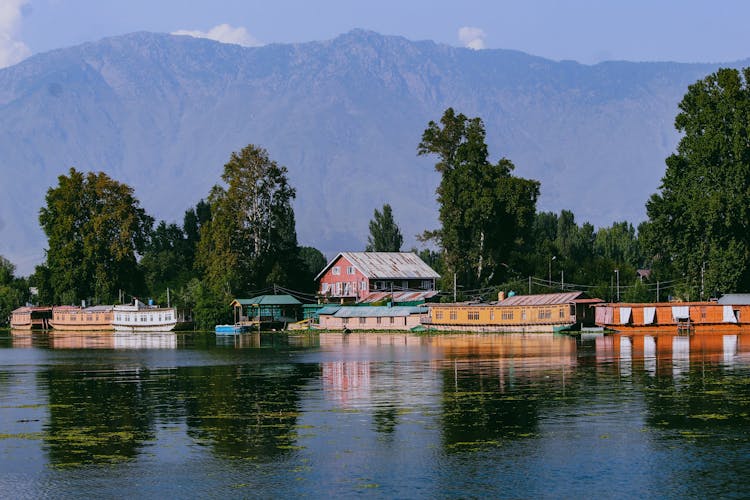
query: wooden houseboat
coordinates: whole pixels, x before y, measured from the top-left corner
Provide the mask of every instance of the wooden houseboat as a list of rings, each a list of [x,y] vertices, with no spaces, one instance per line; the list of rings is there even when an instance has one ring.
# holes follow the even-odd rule
[[[426,307],[406,306],[330,306],[319,310],[319,328],[327,330],[347,330],[351,331],[358,330],[381,331],[389,330],[406,331],[421,327],[421,318],[429,312]]]
[[[52,317],[52,307],[44,306],[23,306],[12,311],[10,323],[11,329],[28,330],[47,330],[49,327],[49,322]]]
[[[682,334],[735,334],[745,330],[750,330],[750,296],[741,295],[728,295],[715,302],[620,303],[601,304],[596,309],[596,324],[610,330],[624,333],[661,334],[677,335]]]
[[[595,317],[592,305],[603,302],[599,299],[588,299],[583,292],[564,292],[549,294],[527,295],[515,295],[495,302],[485,303],[475,302],[436,304],[429,304],[429,316],[423,321],[425,328],[446,331],[511,332],[558,332],[578,329],[582,326],[593,326]]]
[[[52,318],[49,323],[52,328],[63,331],[110,331],[114,329],[113,322],[113,306],[95,306],[84,308],[77,306],[57,306],[52,309]]]
[[[177,319],[175,308],[163,308],[149,304],[149,306],[136,299],[132,305],[114,305],[113,310],[114,318],[113,322],[114,330],[120,332],[165,332],[170,331],[176,327]]]

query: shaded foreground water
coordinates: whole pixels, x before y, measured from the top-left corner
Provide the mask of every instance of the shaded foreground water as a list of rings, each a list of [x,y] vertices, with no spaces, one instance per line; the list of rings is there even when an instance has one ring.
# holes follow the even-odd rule
[[[211,334],[0,334],[0,496],[10,498],[69,497],[293,497],[353,496],[454,498],[459,497],[749,497],[750,489],[750,336],[652,337],[601,336],[581,339],[548,335],[467,335],[441,336],[330,334],[290,337],[250,334],[235,338],[218,338]]]

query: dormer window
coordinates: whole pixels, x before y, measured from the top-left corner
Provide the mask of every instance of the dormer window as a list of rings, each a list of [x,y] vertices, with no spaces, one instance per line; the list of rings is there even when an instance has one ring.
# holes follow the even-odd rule
[[[332,269],[332,275],[336,275],[336,276],[340,275],[340,267],[338,266],[334,266]]]

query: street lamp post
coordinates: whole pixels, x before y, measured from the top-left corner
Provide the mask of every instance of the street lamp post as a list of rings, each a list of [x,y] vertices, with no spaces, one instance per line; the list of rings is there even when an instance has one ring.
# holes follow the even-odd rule
[[[551,256],[549,260],[548,275],[548,281],[550,288],[552,284],[552,261],[556,259],[556,256]]]

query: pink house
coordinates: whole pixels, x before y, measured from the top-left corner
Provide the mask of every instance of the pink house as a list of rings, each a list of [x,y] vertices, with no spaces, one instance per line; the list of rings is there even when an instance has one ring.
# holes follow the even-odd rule
[[[432,291],[436,289],[436,281],[440,276],[414,253],[408,252],[341,252],[315,277],[320,281],[319,294],[332,299],[354,302],[363,300],[373,292],[400,292],[410,290]]]

